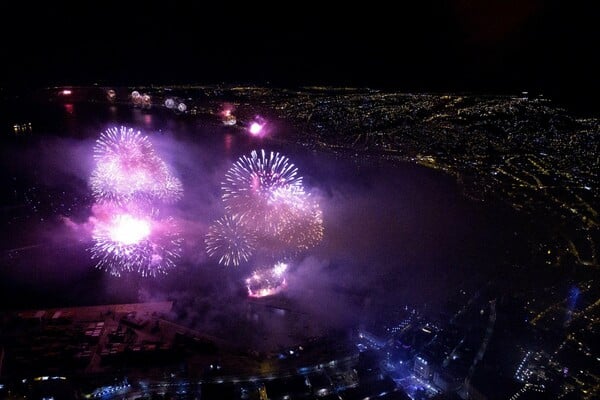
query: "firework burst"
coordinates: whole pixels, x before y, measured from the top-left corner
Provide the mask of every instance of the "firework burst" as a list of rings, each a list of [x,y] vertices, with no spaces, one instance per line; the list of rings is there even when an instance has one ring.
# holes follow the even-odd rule
[[[317,199],[305,191],[297,169],[286,157],[274,152],[268,153],[262,150],[260,152],[254,151],[248,156],[241,156],[226,173],[222,186],[222,198],[227,214],[222,220],[211,227],[206,242],[209,256],[219,259],[219,263],[226,265],[237,265],[243,261],[247,261],[254,252],[260,257],[274,261],[294,256],[313,247],[323,239],[323,215]]]
[[[287,263],[280,261],[269,267],[269,268],[256,271],[249,277],[245,281],[249,297],[264,297],[276,294],[282,291],[287,285],[287,281],[285,275],[289,265]]]
[[[247,262],[252,255],[256,247],[256,236],[252,230],[247,226],[243,215],[233,214],[235,215],[226,215],[211,225],[205,239],[206,249],[209,257],[218,259],[219,264],[227,266],[232,265],[237,267],[240,263]]]
[[[94,151],[96,166],[90,178],[90,185],[95,197],[100,200],[108,200],[123,203],[140,198],[157,199],[168,202],[172,202],[182,197],[183,189],[180,181],[172,175],[168,167],[156,154],[148,137],[132,129],[121,127],[120,130],[112,128],[103,133],[97,141]]]
[[[223,194],[222,199],[227,210],[234,214],[247,214],[249,219],[265,227],[274,228],[278,225],[277,216],[280,203],[278,199],[282,193],[288,195],[299,195],[303,193],[302,178],[298,174],[298,170],[286,157],[274,152],[267,153],[262,149],[260,153],[253,151],[250,156],[243,156],[227,171],[222,187]]]
[[[90,250],[93,260],[97,260],[96,267],[107,271],[116,277],[125,272],[136,272],[143,276],[154,276],[165,273],[175,266],[176,261],[180,258],[182,249],[182,239],[173,218],[159,219],[155,211],[147,212],[137,209],[119,207],[105,204],[97,206],[99,209],[92,234],[94,244]]]

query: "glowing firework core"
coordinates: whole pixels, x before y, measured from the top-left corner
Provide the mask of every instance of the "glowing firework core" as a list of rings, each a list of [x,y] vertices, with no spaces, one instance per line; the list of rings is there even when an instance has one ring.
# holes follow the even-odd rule
[[[249,131],[252,135],[259,135],[264,127],[265,126],[257,122],[253,122],[250,126]]]
[[[125,245],[130,245],[138,243],[147,238],[150,234],[151,230],[149,221],[134,218],[131,215],[123,214],[115,216],[112,222],[112,225],[109,229],[109,236],[111,240],[121,243]]]
[[[136,272],[144,276],[154,276],[166,273],[176,265],[176,261],[180,258],[182,240],[176,222],[171,218],[160,218],[156,211],[130,206],[132,209],[115,205],[111,203],[103,203],[94,205],[95,225],[92,232],[94,243],[90,250],[93,259],[97,261],[96,267],[105,270],[115,276],[119,276],[124,272]]]

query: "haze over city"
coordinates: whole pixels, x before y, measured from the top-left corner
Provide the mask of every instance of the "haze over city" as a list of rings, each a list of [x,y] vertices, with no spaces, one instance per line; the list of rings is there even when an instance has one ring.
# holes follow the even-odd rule
[[[0,399],[374,399],[592,399],[598,397],[598,163],[597,65],[591,46],[598,37],[588,10],[540,1],[474,3],[461,0],[401,7],[393,13],[374,6],[340,9],[333,13],[296,4],[280,10],[210,9],[202,6],[154,5],[87,8],[61,5],[23,10],[2,10],[6,71],[0,82],[2,213],[0,277]],[[16,27],[35,26],[40,35],[14,35]]]

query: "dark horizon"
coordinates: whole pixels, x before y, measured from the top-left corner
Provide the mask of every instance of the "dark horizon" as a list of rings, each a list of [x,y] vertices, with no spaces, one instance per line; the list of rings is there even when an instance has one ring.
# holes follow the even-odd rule
[[[291,5],[289,10],[268,10],[213,9],[189,6],[99,7],[93,10],[80,6],[18,11],[4,10],[3,36],[7,71],[0,80],[0,86],[11,88],[103,83],[111,85],[244,82],[284,87],[314,85],[367,87],[420,92],[470,92],[496,94],[526,91],[540,93],[593,111],[593,106],[586,103],[595,96],[599,81],[595,77],[598,65],[593,46],[599,36],[588,10],[551,1],[529,0],[477,4],[462,0],[448,2],[429,2],[415,6],[401,5],[398,14],[373,6],[340,10],[330,14],[320,9]],[[39,33],[30,36],[18,34],[25,27],[32,27]]]

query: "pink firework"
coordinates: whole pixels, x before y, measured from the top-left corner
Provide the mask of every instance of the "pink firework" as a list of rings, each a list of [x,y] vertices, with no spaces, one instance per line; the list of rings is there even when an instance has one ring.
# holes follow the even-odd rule
[[[257,297],[257,298],[269,296],[279,293],[287,287],[287,281],[285,275],[289,265],[284,262],[278,262],[267,269],[256,271],[249,277],[245,280],[249,297]]]
[[[222,198],[229,215],[244,215],[243,223],[245,232],[250,232],[257,238],[256,253],[276,259],[291,256],[315,246],[323,237],[323,215],[317,199],[304,191],[301,178],[297,173],[297,168],[285,157],[273,152],[267,154],[263,149],[260,153],[253,151],[250,156],[243,156],[229,169],[222,184],[223,193]]]
[[[227,210],[235,214],[246,214],[253,223],[258,224],[257,229],[262,228],[271,230],[272,226],[277,225],[279,216],[277,212],[281,203],[278,198],[282,192],[288,195],[303,193],[302,177],[298,176],[296,167],[285,157],[273,152],[267,153],[262,149],[260,153],[253,151],[250,156],[243,156],[225,173],[225,180],[222,184],[222,199]]]
[[[264,118],[260,116],[256,116],[254,120],[249,124],[247,129],[250,134],[251,135],[255,137],[262,137],[265,135],[267,122]]]
[[[94,207],[95,216],[92,237],[94,243],[90,250],[93,259],[97,261],[96,267],[107,271],[113,275],[118,276],[125,272],[136,272],[144,276],[155,276],[166,272],[174,267],[181,254],[182,240],[174,220],[170,218],[162,219],[157,218],[156,212],[143,210],[133,207],[121,207],[109,204],[101,204]]]
[[[228,103],[224,103],[220,112],[220,115],[224,118],[226,118],[232,116],[235,108],[232,104]]]
[[[237,266],[244,262],[247,262],[254,252],[256,244],[256,237],[253,231],[248,228],[243,215],[225,215],[211,225],[205,238],[206,250],[209,257],[217,259],[219,264],[227,266],[231,265]]]
[[[94,194],[97,199],[121,202],[126,202],[140,198],[157,199],[168,202],[174,201],[180,198],[183,192],[181,182],[170,171],[168,167],[154,151],[153,147],[147,136],[122,126],[120,130],[112,128],[103,133],[97,141],[94,151],[96,166],[92,173],[90,180],[90,185]]]
[[[257,122],[252,122],[249,128],[249,132],[254,136],[258,136],[262,131],[264,126]]]

